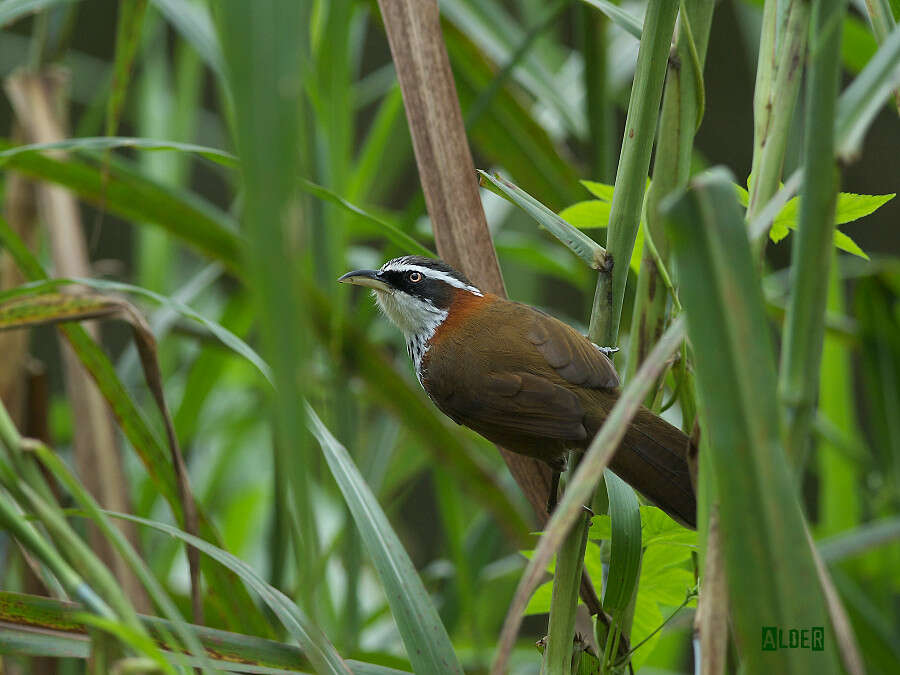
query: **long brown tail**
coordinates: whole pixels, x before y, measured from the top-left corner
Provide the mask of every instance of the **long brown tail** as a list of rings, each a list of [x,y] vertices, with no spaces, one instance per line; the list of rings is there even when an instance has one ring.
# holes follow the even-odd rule
[[[640,409],[609,466],[614,472],[672,517],[691,529],[696,529],[696,500],[691,481],[687,458],[690,440],[683,432],[644,408]]]

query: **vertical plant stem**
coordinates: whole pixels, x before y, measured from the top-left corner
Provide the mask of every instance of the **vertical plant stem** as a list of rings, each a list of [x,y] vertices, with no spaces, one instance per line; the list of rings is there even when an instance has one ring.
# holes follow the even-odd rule
[[[804,0],[790,0],[785,12],[785,25],[774,63],[768,63],[769,55],[763,53],[763,49],[774,49],[774,38],[769,34],[775,32],[775,23],[765,23],[770,18],[765,14],[760,47],[760,56],[754,106],[755,131],[750,198],[746,218],[749,223],[777,191],[781,179],[786,147],[800,86],[809,27],[809,3]],[[767,237],[761,237],[754,241],[755,253],[759,258],[765,248]],[[766,4],[765,12],[769,12],[769,5],[776,5],[774,1]]]
[[[807,84],[804,150],[804,180],[800,206],[797,235],[792,252],[792,292],[786,315],[779,383],[779,393],[785,412],[787,453],[796,466],[802,463],[808,445],[810,425],[816,408],[831,252],[833,246],[834,214],[838,183],[838,173],[835,162],[834,123],[839,82],[841,36],[846,0],[818,0],[813,3],[810,27],[810,71]]]
[[[612,181],[615,173],[614,136],[614,123],[615,111],[609,89],[608,28],[609,20],[591,6],[583,5],[575,9],[580,15],[578,24],[580,28],[581,48],[584,61],[584,79],[589,136],[590,164],[593,179],[605,182]]]
[[[542,672],[548,675],[568,675],[571,670],[576,613],[579,589],[590,521],[586,516],[581,523],[572,528],[558,551],[554,576],[549,619],[548,644],[544,656]],[[570,453],[569,466],[575,468],[575,453]]]
[[[832,535],[852,528],[861,521],[859,479],[860,468],[857,462],[832,443],[823,442],[818,452],[819,500],[819,535]],[[820,379],[821,400],[820,407],[826,418],[845,434],[852,437],[857,434],[854,387],[850,348],[840,338],[827,334],[824,339],[823,364]],[[829,310],[839,315],[845,312],[844,290],[835,264],[837,253],[833,250],[829,282],[827,306]]]
[[[647,237],[653,245],[644,247],[636,291],[635,305],[630,334],[631,341],[624,380],[628,381],[664,331],[667,323],[667,310],[669,295],[652,250],[654,245],[662,263],[667,264],[669,257],[668,244],[659,207],[660,200],[675,190],[685,186],[689,177],[694,136],[701,118],[704,98],[702,73],[711,25],[713,4],[702,0],[689,0],[683,3],[684,8],[676,44],[675,58],[670,59],[664,93],[652,182],[647,195],[646,222]],[[652,390],[644,404],[651,408],[658,395],[659,386]]]
[[[630,98],[614,191],[607,236],[607,252],[613,260],[612,281],[612,302],[610,316],[600,343],[609,346],[616,345],[631,255],[638,230],[642,205],[668,58],[678,7],[677,2],[649,2],[647,7],[634,80]],[[607,283],[601,279],[598,284]]]

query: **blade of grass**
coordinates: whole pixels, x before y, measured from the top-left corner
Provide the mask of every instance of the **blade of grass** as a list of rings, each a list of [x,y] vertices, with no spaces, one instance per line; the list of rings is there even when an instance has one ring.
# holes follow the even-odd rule
[[[239,256],[244,246],[235,223],[229,216],[193,194],[159,184],[126,169],[116,162],[111,162],[108,183],[104,186],[100,169],[78,160],[55,158],[36,153],[24,153],[7,158],[6,166],[28,176],[61,185],[76,193],[86,202],[98,205],[102,203],[107,210],[127,220],[138,222],[152,222],[168,230],[203,253],[223,262],[233,272],[240,273]],[[0,149],[10,149],[9,142],[0,142]]]
[[[172,631],[180,637],[190,653],[200,657],[205,672],[213,667],[205,657],[206,655],[196,635],[184,621],[180,613],[163,587],[156,579],[139,554],[121,533],[118,528],[114,527],[98,504],[79,482],[55,453],[41,443],[31,443],[29,449],[48,470],[61,482],[127,562],[144,585],[152,599],[172,623]]]
[[[29,14],[40,12],[55,7],[55,6],[77,2],[79,0],[3,0],[0,4],[0,27],[3,27]]]
[[[148,474],[179,520],[183,517],[174,470],[160,442],[118,377],[113,366],[97,343],[78,324],[64,324],[60,328],[96,382],[118,420],[123,431],[147,469]],[[245,627],[249,631],[268,633],[268,624],[246,594],[232,590],[233,580],[214,567],[204,566],[208,581],[215,593],[229,609],[229,620],[231,624]],[[12,255],[27,278],[36,281],[46,281],[48,277],[38,262],[4,220],[0,217],[0,240]],[[198,513],[200,535],[217,542],[220,537],[201,508]]]
[[[296,177],[299,173],[305,123],[302,114],[306,78],[309,74],[311,2],[304,1],[285,4],[272,0],[259,0],[251,4],[236,0],[216,3],[216,26],[224,57],[229,90],[234,105],[233,130],[240,160],[244,199],[243,220],[248,239],[244,257],[250,289],[254,290],[264,351],[274,374],[275,390],[268,393],[276,431],[275,452],[281,453],[278,464],[287,474],[300,536],[291,541],[298,561],[297,591],[307,612],[315,618],[315,599],[322,587],[312,573],[320,557],[317,527],[313,510],[310,470],[318,461],[304,423],[301,405],[311,372],[308,358],[311,335],[298,291],[316,268],[310,252],[312,223],[297,190]]]
[[[132,68],[139,44],[141,32],[147,7],[147,0],[124,0],[118,4],[118,8],[112,88],[107,101],[107,111],[105,129],[105,136],[114,136],[119,125],[119,121],[131,77]]]
[[[21,163],[31,167],[32,175],[62,183],[73,189],[90,201],[100,201],[101,197],[95,196],[83,183],[71,184],[74,178],[86,179],[85,175],[67,176],[52,167],[28,161],[28,157],[56,150],[66,150],[86,152],[128,148],[150,151],[169,151],[194,154],[217,164],[230,168],[238,168],[238,158],[223,150],[189,143],[147,138],[121,137],[83,137],[48,143],[14,146],[0,146],[6,148],[0,152],[0,167],[9,162],[10,167],[28,173],[28,168],[23,169]],[[434,256],[433,252],[390,223],[342,197],[333,191],[305,178],[299,178],[299,187],[306,193],[338,206],[347,212],[360,217],[370,231],[380,232],[403,250],[427,256]],[[175,234],[215,254],[220,248],[227,249],[241,247],[239,242],[228,244],[221,242],[214,251],[205,240],[215,237],[212,232],[194,233],[195,228],[185,231],[163,224]],[[235,229],[235,224],[226,218],[219,223],[219,227],[229,231]],[[117,200],[110,208],[133,208]],[[232,256],[224,256],[224,250],[216,256],[228,263]],[[153,189],[149,182],[138,187],[148,191]],[[135,182],[146,180],[138,175],[130,175]],[[220,231],[218,238],[224,237]]]
[[[5,625],[0,634],[0,648],[6,654],[38,656],[42,655],[83,659],[90,655],[89,638],[79,617],[85,612],[82,606],[41,597],[0,591],[0,619]],[[276,675],[287,672],[306,672],[309,666],[304,654],[297,646],[190,624],[190,629],[197,633],[213,666],[224,671],[268,675]],[[404,671],[348,659],[346,663],[354,675],[398,675]],[[155,636],[170,629],[169,622],[152,616],[140,615],[141,620]]]
[[[835,126],[837,154],[846,161],[850,161],[858,156],[865,133],[892,92],[900,86],[900,26],[894,28],[873,57],[840,97],[837,108]]]
[[[300,608],[281,592],[268,584],[246,563],[235,556],[220,548],[170,525],[128,514],[107,512],[107,516],[131,521],[158,531],[180,540],[196,548],[234,573],[251,589],[256,592],[277,617],[288,632],[299,642],[307,657],[319,673],[350,673],[348,666],[341,658],[327,638],[310,620]]]
[[[65,389],[75,417],[80,422],[74,426],[73,443],[74,461],[79,473],[91,492],[109,509],[131,511],[131,498],[122,463],[120,448],[113,421],[99,391],[71,349],[65,344],[61,349]],[[59,71],[45,69],[17,72],[6,81],[6,87],[17,121],[32,142],[54,142],[68,136],[66,114],[68,103],[63,79]],[[74,194],[53,184],[39,183],[35,187],[36,206],[44,222],[49,240],[54,272],[60,275],[91,276],[91,264],[80,212]],[[96,530],[91,527],[89,536],[100,557],[108,565],[139,609],[146,609],[150,606],[141,586],[128,568]],[[89,324],[85,329],[95,340],[100,336],[96,326]],[[137,544],[136,532],[130,526],[125,529],[129,537]]]
[[[519,207],[550,232],[562,243],[594,269],[603,269],[607,264],[605,250],[591,238],[564,220],[533,197],[510,182],[499,176],[493,176],[479,168],[478,173],[481,177],[481,184]]]
[[[385,593],[414,671],[426,673],[463,673],[446,631],[421,580],[388,520],[346,450],[323,424],[314,410],[307,403],[306,412],[310,429],[317,438],[333,475],[351,512],[385,589]]]
[[[643,26],[641,21],[608,0],[581,0],[606,15],[612,22],[639,40],[642,36]]]
[[[824,561],[830,565],[845,559],[900,539],[900,517],[892,517],[867,523],[818,541],[817,547]]]

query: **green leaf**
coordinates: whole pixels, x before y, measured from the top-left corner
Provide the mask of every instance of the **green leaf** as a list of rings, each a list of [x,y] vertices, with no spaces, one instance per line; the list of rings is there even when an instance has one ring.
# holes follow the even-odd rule
[[[200,324],[225,346],[251,363],[271,385],[273,381],[271,370],[262,357],[245,342],[233,333],[216,322],[210,320],[179,301],[135,285],[109,280],[90,278],[56,278],[31,282],[0,293],[0,304],[13,298],[47,294],[61,287],[71,285],[81,285],[101,290],[138,295],[168,308],[184,317]],[[76,295],[67,295],[71,312],[91,310],[93,304],[98,311],[104,309],[96,298],[82,298]],[[61,318],[63,308],[58,306],[54,308],[47,307],[48,317]],[[4,325],[5,315],[0,311],[0,326]]]
[[[128,169],[120,162],[111,162],[105,179],[100,168],[76,159],[53,157],[15,147],[15,152],[7,155],[5,166],[29,176],[61,185],[70,189],[86,201],[99,206],[127,220],[157,224],[204,253],[222,262],[233,271],[240,273],[240,259],[244,243],[237,231],[237,224],[229,215],[193,194],[157,183]],[[8,141],[0,141],[0,149],[7,150],[13,148]]]
[[[481,177],[482,185],[489,188],[523,210],[540,224],[546,228],[560,241],[592,267],[599,270],[602,266],[605,255],[603,248],[592,239],[564,220],[533,197],[510,182],[498,176],[493,176],[483,170],[477,170]]]
[[[608,0],[581,0],[604,14],[615,24],[630,34],[640,41],[643,29],[642,22],[613,3]]]
[[[38,12],[52,8],[58,5],[69,4],[78,0],[3,0],[0,4],[0,27],[6,26],[6,24],[11,23],[29,14]]]
[[[587,180],[581,180],[580,183],[597,198],[606,202],[612,203],[614,186],[609,184]]]
[[[641,563],[641,521],[638,501],[633,489],[612,472],[607,469],[604,474],[609,500],[609,510],[611,522],[611,549],[609,569],[603,596],[603,606],[606,611],[623,611],[629,603],[634,592]]]
[[[839,225],[854,221],[870,214],[895,197],[896,193],[881,195],[867,195],[841,192],[838,196],[835,212],[835,223]]]
[[[675,521],[660,509],[654,506],[643,505],[640,507],[642,524],[642,546],[647,547],[662,544],[673,544],[688,547],[697,547],[697,532],[684,527]]]
[[[607,228],[609,216],[611,206],[610,202],[602,201],[598,199],[579,202],[562,210],[559,214],[560,218],[566,221],[573,226],[580,229],[592,229]]]
[[[347,451],[334,437],[308,404],[306,408],[310,429],[319,442],[330,469],[342,493],[383,584],[388,601],[414,671],[420,673],[463,673],[446,631],[417,572],[380,506]]]
[[[536,588],[524,612],[525,615],[542,614],[548,613],[550,609],[552,593],[553,581],[551,580]]]
[[[871,258],[847,235],[839,230],[835,230],[834,235],[834,244],[839,249],[868,260]]]

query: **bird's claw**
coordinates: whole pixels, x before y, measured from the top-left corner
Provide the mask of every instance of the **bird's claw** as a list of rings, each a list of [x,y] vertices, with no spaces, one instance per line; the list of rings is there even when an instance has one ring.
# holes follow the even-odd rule
[[[621,350],[619,347],[604,346],[600,346],[595,344],[595,347],[606,356],[609,356]]]

